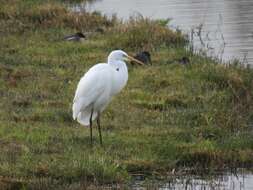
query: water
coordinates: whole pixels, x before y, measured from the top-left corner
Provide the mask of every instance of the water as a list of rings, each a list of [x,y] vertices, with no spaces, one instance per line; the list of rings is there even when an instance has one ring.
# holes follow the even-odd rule
[[[190,34],[192,30],[194,30],[193,41],[196,47],[208,50],[210,54],[226,61],[237,58],[245,64],[253,64],[253,0],[181,0],[126,0],[128,1],[120,0],[98,0],[93,3],[89,4],[85,7],[90,11],[97,10],[108,15],[115,13],[121,18],[126,19],[131,15],[139,13],[146,17],[157,19],[164,19],[168,18],[172,19],[169,25],[173,28],[181,28],[185,33]],[[197,33],[201,25],[201,41]]]
[[[253,188],[253,175],[244,173],[244,174],[237,175],[229,174],[225,174],[218,176],[210,176],[207,178],[200,177],[194,176],[186,176],[182,178],[171,179],[171,180],[166,182],[162,181],[158,182],[146,182],[143,180],[136,180],[134,184],[132,185],[131,189],[136,190],[152,190],[150,189],[157,190],[183,190],[181,189],[188,190],[252,190]]]

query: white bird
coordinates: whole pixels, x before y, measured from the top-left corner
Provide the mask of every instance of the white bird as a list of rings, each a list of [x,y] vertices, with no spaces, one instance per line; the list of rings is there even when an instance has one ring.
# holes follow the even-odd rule
[[[100,63],[95,65],[88,70],[81,79],[78,84],[76,90],[72,108],[73,114],[73,119],[78,121],[82,125],[90,127],[90,139],[92,145],[92,121],[97,118],[97,124],[99,133],[100,143],[102,146],[102,138],[100,124],[100,115],[109,103],[114,95],[118,94],[122,90],[126,84],[128,79],[128,70],[126,65],[125,60],[131,60],[143,65],[143,63],[130,56],[122,50],[116,50],[112,51],[108,57],[108,63]]]

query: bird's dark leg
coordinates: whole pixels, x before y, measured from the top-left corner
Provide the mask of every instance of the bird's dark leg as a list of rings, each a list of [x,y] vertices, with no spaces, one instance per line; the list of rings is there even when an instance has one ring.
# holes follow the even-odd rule
[[[99,133],[100,143],[102,147],[102,137],[101,133],[100,120],[100,112],[98,112],[97,120],[97,124]]]
[[[93,144],[92,133],[92,122],[93,108],[91,111],[90,122],[89,120],[90,124],[90,136],[91,146]]]

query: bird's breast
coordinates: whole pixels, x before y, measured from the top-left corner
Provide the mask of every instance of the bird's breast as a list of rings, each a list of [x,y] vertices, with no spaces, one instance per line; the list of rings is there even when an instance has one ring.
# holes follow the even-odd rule
[[[114,95],[120,92],[125,86],[127,82],[128,78],[128,73],[127,68],[121,67],[117,67],[119,68],[115,68],[113,74],[112,91],[112,95]]]

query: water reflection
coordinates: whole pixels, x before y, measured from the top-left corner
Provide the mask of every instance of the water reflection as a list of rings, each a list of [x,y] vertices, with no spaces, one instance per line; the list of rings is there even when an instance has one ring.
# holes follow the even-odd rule
[[[192,29],[196,29],[202,24],[202,29],[201,34],[205,44],[203,45],[195,35],[194,43],[200,48],[204,48],[209,49],[212,54],[217,56],[226,60],[237,58],[241,60],[246,64],[248,63],[253,64],[253,0],[211,0],[213,1],[205,0],[180,0],[182,1],[174,0],[130,0],[125,1],[115,0],[99,0],[94,3],[87,6],[88,10],[98,10],[106,14],[111,15],[116,12],[120,18],[127,19],[131,15],[138,12],[147,17],[154,18],[171,18],[170,26],[174,28],[178,27],[187,33],[190,33]]]
[[[251,174],[243,174],[239,175],[225,174],[227,175],[214,176],[216,177],[210,176],[207,178],[193,176],[189,176],[181,178],[173,179],[166,182],[157,182],[147,183],[144,181],[137,180],[132,186],[132,189],[137,190],[150,190],[148,189],[157,190],[183,190],[181,189],[188,190],[252,190],[253,188],[253,175]]]

